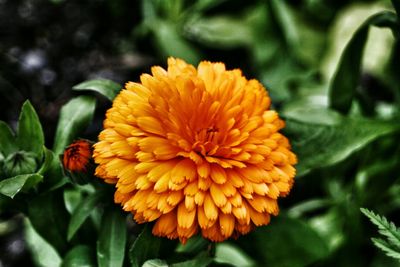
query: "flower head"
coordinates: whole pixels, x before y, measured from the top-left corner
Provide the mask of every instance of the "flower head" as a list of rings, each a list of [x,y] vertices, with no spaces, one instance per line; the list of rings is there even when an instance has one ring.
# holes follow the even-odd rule
[[[167,71],[158,66],[152,67],[152,75],[144,74],[140,77],[140,83],[128,82],[107,112],[103,130],[99,136],[99,142],[94,145],[94,161],[99,164],[95,173],[107,182],[116,184],[115,203],[121,203],[124,210],[132,212],[137,223],[154,221],[153,234],[170,238],[178,238],[183,242],[200,231],[204,237],[214,241],[222,241],[230,237],[247,233],[255,227],[268,224],[271,215],[277,215],[279,211],[277,200],[280,196],[286,196],[292,187],[295,171],[296,156],[291,152],[288,139],[278,132],[285,125],[275,111],[269,110],[270,99],[264,87],[257,80],[247,80],[238,69],[227,71],[222,63],[201,62],[197,68],[178,59],[169,58]]]

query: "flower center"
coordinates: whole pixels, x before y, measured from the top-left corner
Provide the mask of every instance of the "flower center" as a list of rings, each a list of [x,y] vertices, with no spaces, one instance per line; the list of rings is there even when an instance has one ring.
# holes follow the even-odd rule
[[[219,146],[217,142],[219,133],[219,129],[214,126],[210,126],[212,127],[202,128],[195,133],[195,142],[192,147],[195,152],[199,153],[204,156],[206,156],[212,154]]]

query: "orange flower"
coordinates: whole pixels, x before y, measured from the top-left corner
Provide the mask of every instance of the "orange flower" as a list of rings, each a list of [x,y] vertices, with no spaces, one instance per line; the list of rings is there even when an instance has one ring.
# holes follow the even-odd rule
[[[107,112],[103,130],[99,136],[99,142],[94,145],[94,161],[99,164],[95,173],[107,182],[116,184],[115,203],[121,203],[124,210],[132,212],[137,223],[154,221],[153,234],[170,238],[178,238],[183,242],[200,231],[204,237],[214,241],[222,241],[230,237],[248,233],[255,226],[268,225],[271,215],[277,215],[279,211],[277,199],[288,194],[294,182],[296,157],[291,151],[289,141],[278,131],[284,127],[284,123],[275,111],[269,110],[270,100],[264,87],[257,80],[247,80],[239,70],[227,71],[222,63],[201,62],[197,68],[178,59],[169,58],[167,71],[158,66],[152,67],[152,75],[144,74],[140,77],[141,83],[128,82]]]
[[[88,141],[84,140],[76,140],[65,149],[62,162],[65,169],[71,172],[86,172],[92,155],[92,150],[91,145]]]

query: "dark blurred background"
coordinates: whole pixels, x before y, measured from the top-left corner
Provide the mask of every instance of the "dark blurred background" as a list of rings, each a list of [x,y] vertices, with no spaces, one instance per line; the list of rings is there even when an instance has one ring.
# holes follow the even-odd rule
[[[145,19],[146,11],[141,1],[116,0],[0,0],[0,119],[12,124],[16,123],[20,106],[24,100],[30,99],[38,112],[46,132],[47,142],[51,143],[60,107],[72,96],[71,87],[76,84],[85,80],[95,78],[106,78],[121,83],[130,80],[136,80],[141,72],[148,71],[151,64],[165,64],[165,51],[160,51],[166,46],[158,41],[163,32],[156,33],[152,25],[147,27]],[[256,76],[257,72],[252,64],[254,60],[245,45],[237,44],[238,40],[233,40],[232,45],[215,45],[196,36],[196,29],[190,29],[183,34],[186,40],[180,48],[180,39],[175,44],[172,40],[170,50],[177,44],[178,55],[183,54],[188,47],[195,49],[196,53],[187,52],[189,61],[200,59],[223,61],[230,67],[241,67],[251,76]],[[200,11],[204,15],[242,15],[244,10],[263,5],[263,1],[197,1],[203,3]],[[327,26],[337,10],[348,1],[309,1],[293,0],[288,2],[292,7],[304,9],[305,14],[313,12],[313,5],[320,5],[325,9],[323,14],[313,14],[314,27],[323,29]],[[176,22],[180,17],[165,18],[165,14],[154,23],[161,23],[165,20]],[[164,1],[168,2],[181,2],[189,12],[193,5],[190,1]],[[198,12],[193,12],[191,15],[194,20]],[[166,28],[166,36],[170,29]],[[243,39],[247,38],[245,31]],[[175,16],[170,12],[168,16]],[[185,18],[186,22],[191,19]]]

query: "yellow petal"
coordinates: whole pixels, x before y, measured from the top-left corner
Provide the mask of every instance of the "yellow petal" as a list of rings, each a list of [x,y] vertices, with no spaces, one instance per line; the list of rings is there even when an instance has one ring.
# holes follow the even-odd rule
[[[202,229],[208,228],[214,224],[216,220],[215,219],[213,220],[210,219],[206,216],[205,211],[203,206],[198,206],[197,212],[197,216],[199,225]]]
[[[195,166],[193,162],[192,161],[188,159],[184,159],[184,160],[179,161],[175,166],[171,172],[171,181],[177,184],[181,184],[184,180],[193,181],[196,176]]]
[[[169,205],[176,206],[183,198],[183,194],[181,190],[177,191],[174,191],[170,192],[169,197],[168,195],[167,201]]]
[[[157,236],[165,236],[175,231],[177,225],[176,218],[176,213],[172,212],[169,213],[161,215],[155,224],[153,228],[152,233]]]
[[[225,205],[227,201],[227,199],[226,197],[219,186],[220,185],[212,184],[210,188],[210,193],[213,200],[217,207],[221,207]]]
[[[233,215],[227,214],[220,214],[219,218],[220,230],[222,235],[226,237],[228,237],[232,235],[234,229],[235,223],[235,218]]]
[[[198,165],[197,170],[199,176],[203,178],[207,178],[209,176],[210,172],[210,165],[209,163],[204,161],[202,164]]]
[[[218,210],[211,197],[209,194],[207,194],[205,195],[204,204],[204,211],[207,218],[211,220],[216,220],[218,217]]]
[[[177,217],[179,227],[188,228],[192,226],[194,222],[196,214],[196,210],[194,209],[190,211],[187,209],[184,203],[182,203],[178,206],[178,210]]]
[[[213,181],[218,184],[222,184],[226,182],[227,178],[227,176],[224,169],[220,166],[215,164],[212,164],[210,174]]]
[[[150,133],[156,134],[160,136],[164,136],[165,132],[161,124],[156,118],[152,117],[139,117],[137,120],[138,125],[142,130],[147,132]]]
[[[193,196],[185,196],[185,203],[186,209],[190,211],[194,209],[195,207],[195,201]]]
[[[158,193],[164,192],[168,190],[169,186],[170,178],[170,173],[166,173],[156,182],[154,186],[154,190]]]

